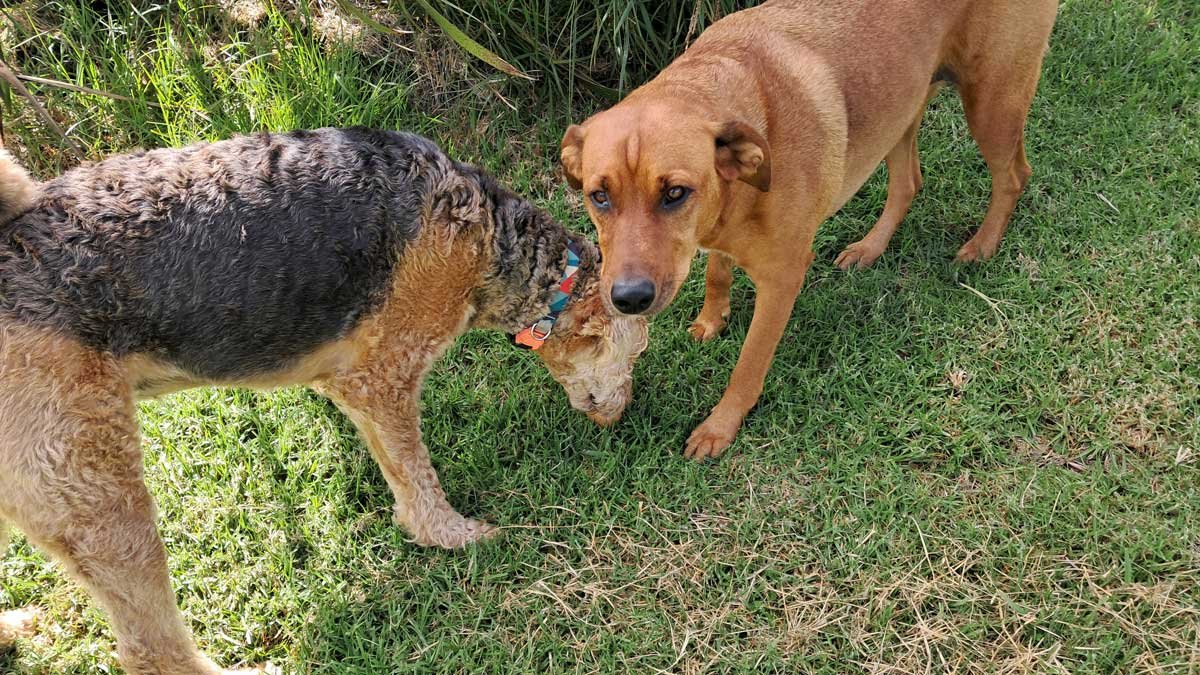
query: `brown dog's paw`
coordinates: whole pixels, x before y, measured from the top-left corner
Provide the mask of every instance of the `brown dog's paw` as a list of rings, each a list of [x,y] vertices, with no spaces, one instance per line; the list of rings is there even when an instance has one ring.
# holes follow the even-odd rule
[[[849,270],[852,266],[856,266],[860,269],[868,267],[874,263],[883,253],[885,246],[879,246],[865,238],[847,246],[838,256],[834,264],[844,271]]]
[[[708,341],[717,337],[723,330],[726,324],[726,320],[722,317],[714,320],[701,314],[691,325],[688,329],[688,331],[694,339],[701,342]]]
[[[998,243],[982,242],[978,234],[960,248],[955,257],[956,262],[962,263],[981,262],[990,258],[995,254],[998,248]]]
[[[688,440],[684,452],[684,456],[695,461],[702,462],[709,458],[716,458],[731,444],[736,436],[740,423],[731,423],[721,419],[715,415],[711,415],[708,419],[693,431]]]

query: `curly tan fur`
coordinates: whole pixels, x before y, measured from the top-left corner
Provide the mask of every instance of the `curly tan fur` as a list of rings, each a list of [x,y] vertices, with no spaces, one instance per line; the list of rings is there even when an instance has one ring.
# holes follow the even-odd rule
[[[24,213],[0,228],[0,459],[0,520],[22,528],[30,542],[56,557],[110,615],[122,666],[132,674],[224,673],[198,649],[175,603],[150,495],[143,481],[143,459],[134,407],[137,399],[206,384],[253,386],[308,384],[329,396],[355,423],[395,496],[395,518],[420,545],[462,547],[495,531],[490,525],[461,516],[447,501],[420,434],[420,392],[427,371],[456,338],[471,327],[517,331],[546,313],[565,268],[568,239],[579,249],[582,262],[571,300],[540,354],[577,408],[603,424],[616,420],[629,398],[633,361],[646,345],[646,320],[612,316],[598,296],[599,255],[594,245],[562,227],[473,167],[455,163],[422,138],[395,134],[322,130],[127,156],[91,165],[46,184]],[[323,191],[348,203],[334,205],[299,197]],[[238,264],[207,264],[212,247]],[[363,171],[346,171],[337,161],[355,164]],[[195,279],[180,294],[178,278]],[[280,297],[307,307],[283,306]],[[188,323],[194,315],[213,325]],[[223,340],[218,351],[206,339]]]
[[[8,151],[0,146],[0,225],[11,220],[31,205],[37,191],[37,184],[23,167],[16,163]]]
[[[33,635],[36,625],[38,615],[34,610],[22,609],[3,612],[0,612],[0,646],[8,645],[19,639]]]

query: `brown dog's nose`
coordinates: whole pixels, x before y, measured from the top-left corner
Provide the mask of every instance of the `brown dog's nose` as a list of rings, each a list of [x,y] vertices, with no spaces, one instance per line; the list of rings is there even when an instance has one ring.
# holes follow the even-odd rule
[[[655,299],[656,291],[654,283],[650,279],[644,278],[621,278],[614,282],[611,293],[611,300],[616,309],[625,314],[639,314],[648,309]]]

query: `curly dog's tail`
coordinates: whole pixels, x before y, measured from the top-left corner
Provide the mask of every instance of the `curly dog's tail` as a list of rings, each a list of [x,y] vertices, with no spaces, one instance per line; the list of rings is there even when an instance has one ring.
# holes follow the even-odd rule
[[[38,190],[38,184],[21,165],[20,166],[8,151],[0,147],[0,225],[5,224],[19,215],[30,207]]]

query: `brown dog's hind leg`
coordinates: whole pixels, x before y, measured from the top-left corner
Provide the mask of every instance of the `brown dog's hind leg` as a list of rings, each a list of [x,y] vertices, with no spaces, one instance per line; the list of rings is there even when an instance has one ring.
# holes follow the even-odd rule
[[[176,603],[169,581],[165,551],[155,526],[155,509],[142,477],[142,459],[131,391],[110,358],[57,338],[25,340],[0,332],[0,403],[6,411],[0,423],[0,511],[25,533],[30,542],[57,558],[108,613],[122,666],[129,674],[211,674],[223,672],[198,651]]]
[[[990,0],[978,12],[989,20],[972,21],[963,26],[964,44],[951,57],[960,73],[958,85],[970,131],[979,146],[992,178],[990,204],[979,231],[957,252],[956,259],[961,262],[984,260],[994,255],[1006,230],[1012,212],[1032,173],[1024,149],[1024,125],[1040,76],[1042,61],[1057,10],[1055,0],[1024,0],[1017,2]],[[996,31],[996,20],[1020,26],[1020,30]]]
[[[915,196],[922,186],[922,179],[917,144],[917,135],[925,109],[923,104],[919,113],[896,145],[885,158],[888,175],[888,190],[884,210],[876,223],[862,239],[847,246],[834,261],[841,270],[849,270],[853,265],[863,269],[874,263],[884,251],[908,211]],[[931,88],[927,101],[935,94],[937,88]]]
[[[708,255],[706,278],[706,292],[703,306],[698,316],[689,328],[689,332],[697,341],[706,341],[718,336],[724,328],[730,313],[730,290],[733,278],[732,272],[733,262],[728,255],[712,250]]]
[[[987,164],[992,179],[991,194],[988,210],[982,224],[976,234],[958,250],[956,260],[960,262],[970,262],[986,260],[995,254],[1006,230],[1012,212],[1031,175],[1032,171],[1025,154],[1023,139],[1024,122],[1036,85],[1036,71],[1033,80],[1023,83],[1011,83],[1003,81],[962,86],[962,96],[969,127]]]
[[[420,385],[426,369],[425,363],[411,364],[413,368],[353,373],[321,384],[316,389],[331,398],[355,424],[382,471],[395,499],[394,515],[396,522],[409,532],[416,544],[458,548],[493,534],[495,527],[479,521],[463,517],[448,502],[421,436],[419,414]]]
[[[121,665],[129,674],[182,675],[227,673],[199,652],[177,606],[169,580],[165,552],[154,523],[154,510],[150,496],[144,487],[132,489],[120,494],[80,491],[71,507],[52,518],[29,518],[20,523],[31,541],[58,558],[106,611],[117,640],[117,649]]]

